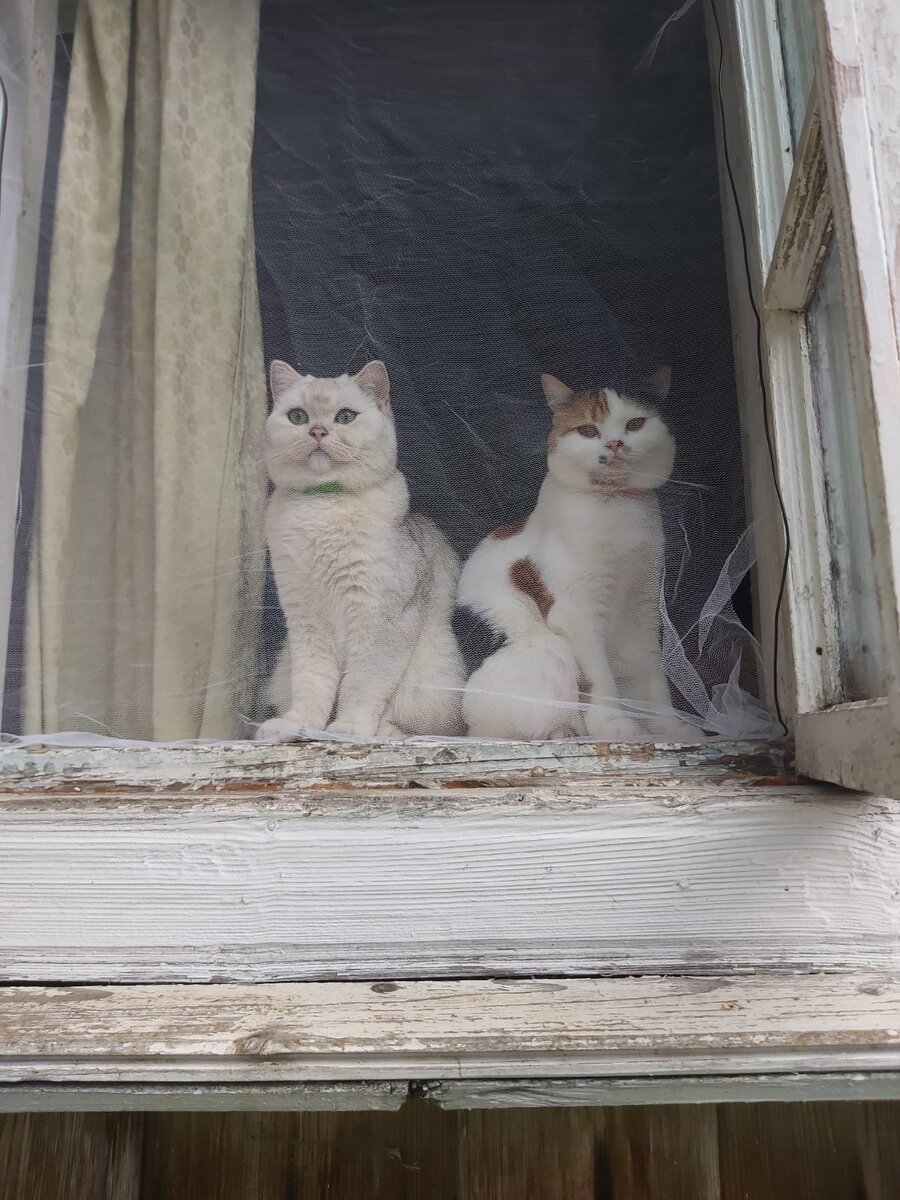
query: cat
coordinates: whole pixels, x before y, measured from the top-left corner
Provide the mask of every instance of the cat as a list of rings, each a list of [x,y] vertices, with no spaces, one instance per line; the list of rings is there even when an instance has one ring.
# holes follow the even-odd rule
[[[679,719],[673,710],[660,645],[660,590],[664,548],[662,521],[655,491],[669,479],[675,459],[675,442],[656,406],[668,395],[672,371],[664,367],[652,375],[636,398],[610,389],[576,392],[551,374],[540,377],[552,416],[546,475],[535,507],[527,519],[499,528],[479,544],[462,569],[457,602],[478,614],[506,642],[471,675],[462,706],[471,736],[533,740],[586,735],[608,742],[653,736],[697,741],[696,730]]]
[[[287,641],[269,689],[276,716],[260,725],[256,737],[262,740],[288,740],[310,730],[362,738],[404,735],[454,735],[462,732],[461,699],[466,674],[451,623],[459,564],[447,540],[429,519],[411,513],[407,483],[397,464],[397,444],[387,368],[381,361],[369,362],[357,375],[322,378],[301,374],[277,359],[269,367],[273,406],[265,431],[265,460],[274,488],[266,512],[266,533],[278,596],[287,626]]]

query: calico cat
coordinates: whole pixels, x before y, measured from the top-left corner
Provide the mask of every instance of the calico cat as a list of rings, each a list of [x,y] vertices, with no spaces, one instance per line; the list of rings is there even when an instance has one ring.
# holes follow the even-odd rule
[[[667,367],[655,373],[642,391],[653,403],[608,390],[576,392],[551,375],[542,376],[543,391],[552,414],[546,475],[534,510],[526,520],[498,529],[481,542],[462,569],[457,601],[480,615],[505,642],[470,678],[462,706],[472,737],[536,739],[586,735],[607,742],[653,736],[696,741],[697,731],[679,720],[672,707],[660,646],[660,589],[664,547],[660,510],[655,491],[670,478],[676,445],[655,404],[667,396],[671,373]]]
[[[274,406],[266,424],[265,459],[274,488],[266,513],[266,532],[278,595],[287,625],[287,643],[272,680],[272,699],[277,715],[260,726],[256,737],[265,740],[289,739],[308,729],[364,737],[404,734],[450,735],[462,733],[460,708],[465,669],[451,625],[459,563],[445,538],[428,519],[410,513],[407,483],[397,466],[397,444],[387,370],[382,362],[371,362],[355,375],[324,379],[300,374],[284,362],[274,361],[269,371]]]

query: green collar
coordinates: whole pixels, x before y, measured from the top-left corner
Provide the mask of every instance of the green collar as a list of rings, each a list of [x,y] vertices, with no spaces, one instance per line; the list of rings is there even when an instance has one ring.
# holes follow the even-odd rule
[[[340,494],[344,492],[344,487],[342,483],[337,480],[314,485],[310,485],[302,489],[302,495],[308,495]]]

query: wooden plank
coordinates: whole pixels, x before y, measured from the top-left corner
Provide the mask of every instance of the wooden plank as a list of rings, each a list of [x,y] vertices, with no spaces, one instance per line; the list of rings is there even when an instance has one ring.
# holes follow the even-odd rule
[[[900,1070],[900,976],[856,975],[761,975],[744,978],[668,978],[336,984],[208,985],[0,989],[0,1083],[250,1083],[442,1078],[599,1077]]]
[[[818,28],[816,69],[821,91],[822,134],[829,174],[846,309],[855,414],[865,478],[868,531],[873,550],[874,582],[882,628],[887,720],[874,708],[867,711],[843,706],[806,721],[798,759],[804,772],[838,782],[846,773],[848,746],[866,745],[865,786],[900,796],[900,475],[896,468],[900,447],[900,261],[897,251],[897,228],[900,217],[900,109],[896,66],[900,52],[900,7],[892,0],[822,0],[815,6]],[[860,724],[872,726],[868,736],[860,735]],[[847,732],[834,736],[843,721]]]
[[[743,451],[747,512],[755,530],[764,531],[756,546],[758,561],[754,579],[754,628],[762,644],[767,699],[771,702],[775,693],[774,642],[779,637],[778,692],[788,722],[796,708],[795,675],[793,663],[795,608],[783,605],[776,634],[775,621],[784,555],[784,536],[767,443],[765,407],[760,385],[757,314],[763,312],[763,287],[776,239],[791,172],[791,135],[782,60],[779,51],[776,0],[740,3],[735,0],[705,0],[725,247]],[[779,461],[788,460],[792,469],[805,460],[799,455],[791,457],[788,442],[783,456],[778,446]],[[794,389],[799,374],[782,361],[786,384]],[[774,361],[767,344],[762,345],[763,371]],[[749,261],[745,259],[742,232],[746,234]],[[792,437],[798,431],[791,427],[785,432]],[[732,175],[737,196],[732,196]]]
[[[848,788],[866,789],[886,785],[900,798],[900,730],[895,723],[888,698],[844,704],[816,713],[801,714],[796,721],[797,746],[808,771],[824,778],[828,778]]]
[[[393,1200],[457,1200],[457,1114],[446,1113],[415,1100],[396,1113],[304,1114],[267,1118],[263,1128],[262,1157],[267,1165],[261,1200],[323,1200],[360,1200],[365,1197],[384,1197]]]
[[[426,1084],[427,1098],[445,1109],[460,1110],[488,1108],[610,1106],[616,1107],[657,1105],[779,1102],[900,1100],[900,1072],[850,1073],[683,1077],[592,1079],[451,1080]]]
[[[720,1200],[718,1135],[715,1109],[711,1107],[656,1107],[648,1109],[623,1108],[610,1110],[607,1115],[606,1156],[614,1194],[635,1200]]]
[[[857,1149],[864,1186],[860,1193],[867,1200],[895,1200],[900,1194],[900,1103],[888,1104],[866,1103],[854,1107]]]
[[[677,747],[654,743],[622,745],[579,742],[481,742],[448,738],[440,742],[412,741],[359,745],[343,742],[288,745],[262,745],[250,742],[217,744],[69,747],[62,745],[44,749],[13,744],[0,749],[0,803],[35,793],[59,796],[92,792],[187,794],[284,792],[465,786],[532,787],[545,783],[593,781],[614,789],[639,779],[669,786],[673,780],[701,780],[733,773],[780,777],[789,771],[793,752],[787,740],[731,742],[711,739],[694,746]]]
[[[456,1200],[456,1116],[418,1102],[394,1113],[188,1114],[149,1114],[145,1119],[145,1147],[141,1196],[180,1200],[285,1200],[358,1200],[362,1197],[389,1197],[393,1200]]]
[[[170,1115],[154,1113],[145,1117],[139,1197],[171,1200],[272,1200],[285,1194],[272,1188],[272,1164],[264,1160],[262,1153],[263,1115],[258,1113],[226,1114],[214,1113],[183,1113],[174,1118]]]
[[[424,789],[202,794],[86,794],[69,803],[55,794],[8,795],[0,807],[0,978],[16,981],[236,981],[516,974],[625,974],[781,967],[890,970],[900,967],[900,805],[779,777],[724,771],[686,785],[640,776],[598,792],[593,785]]]
[[[553,1111],[477,1111],[460,1114],[459,1162],[459,1200],[577,1200],[591,1200],[611,1193],[598,1189],[597,1176],[603,1177],[602,1144],[598,1135],[603,1125],[603,1116],[586,1108]]]
[[[820,268],[830,241],[833,225],[833,216],[819,111],[815,104],[810,104],[795,159],[780,227],[766,283],[765,301],[768,308],[805,312],[811,302]]]
[[[793,1200],[854,1200],[870,1195],[864,1191],[856,1140],[853,1106],[828,1104],[776,1105],[723,1106],[719,1111],[719,1130],[721,1173],[721,1200],[770,1200],[774,1197],[789,1197]]]
[[[204,1086],[200,1085],[132,1085],[126,1088],[107,1085],[87,1087],[75,1085],[0,1086],[0,1112],[191,1112],[274,1111],[278,1112],[309,1111],[319,1112],[398,1111],[409,1096],[406,1083],[321,1083],[259,1086],[241,1085]]]
[[[97,1114],[0,1114],[0,1194],[7,1200],[143,1200],[139,1189],[142,1137],[142,1118],[136,1114],[117,1116]]]

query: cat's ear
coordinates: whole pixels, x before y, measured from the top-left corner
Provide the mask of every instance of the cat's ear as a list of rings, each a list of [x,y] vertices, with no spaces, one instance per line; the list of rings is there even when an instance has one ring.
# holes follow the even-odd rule
[[[541,375],[541,383],[545,398],[551,410],[556,410],[570,401],[574,394],[573,390],[555,376],[546,373]]]
[[[272,396],[276,400],[282,395],[302,376],[286,362],[279,360],[273,360],[270,365],[269,377]]]
[[[671,386],[672,368],[668,366],[661,366],[648,376],[644,382],[643,389],[656,400],[664,401],[668,395]]]
[[[390,407],[390,385],[388,373],[385,364],[379,360],[373,360],[367,364],[354,376],[354,380],[360,388],[376,402],[380,410],[385,411]]]

